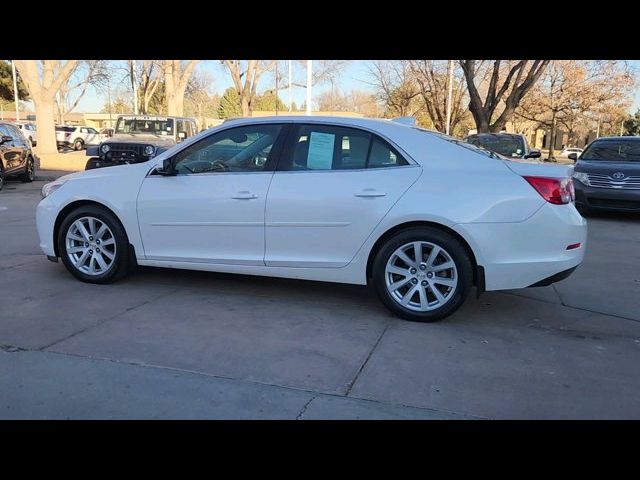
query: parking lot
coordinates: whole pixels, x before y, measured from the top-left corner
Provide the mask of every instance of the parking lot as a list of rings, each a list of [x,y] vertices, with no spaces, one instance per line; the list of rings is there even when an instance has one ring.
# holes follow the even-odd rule
[[[48,262],[39,250],[34,215],[46,174],[40,173],[40,179],[32,184],[7,182],[0,199],[0,418],[398,418],[402,419],[515,418],[640,418],[640,217],[605,214],[589,218],[589,243],[585,262],[570,278],[550,287],[470,296],[463,308],[442,323],[417,324],[393,318],[367,287],[148,268],[116,284],[103,286],[84,284],[72,278],[62,265]]]

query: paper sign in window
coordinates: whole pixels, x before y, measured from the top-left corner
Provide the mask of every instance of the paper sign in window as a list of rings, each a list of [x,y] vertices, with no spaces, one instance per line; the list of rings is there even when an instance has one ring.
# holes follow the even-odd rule
[[[332,167],[333,155],[335,139],[335,135],[331,134],[316,132],[312,132],[310,138],[307,162],[307,167],[310,169],[317,169],[330,170]]]

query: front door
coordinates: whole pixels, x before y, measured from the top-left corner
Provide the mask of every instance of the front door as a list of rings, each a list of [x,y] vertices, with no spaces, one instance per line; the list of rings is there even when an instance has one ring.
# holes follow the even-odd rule
[[[347,265],[377,225],[401,196],[420,175],[421,167],[411,164],[383,139],[363,130],[318,124],[298,125],[291,135],[269,190],[265,222],[266,240],[265,265],[272,266],[337,268]]]
[[[284,132],[283,124],[259,124],[225,129],[212,134],[180,151],[171,160],[178,175],[172,176],[149,175],[144,181],[137,202],[139,222],[146,258],[151,260],[250,265],[264,265],[264,215],[266,198],[273,172],[281,136]]]

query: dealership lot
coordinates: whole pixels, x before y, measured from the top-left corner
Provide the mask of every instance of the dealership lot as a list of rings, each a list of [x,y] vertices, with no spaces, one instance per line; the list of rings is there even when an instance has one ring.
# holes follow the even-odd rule
[[[551,287],[485,294],[477,301],[473,296],[454,316],[435,324],[417,324],[394,318],[365,287],[197,272],[145,269],[124,281],[106,286],[84,284],[74,280],[61,264],[48,263],[39,250],[34,214],[43,180],[28,184],[9,181],[0,195],[0,412],[2,418],[640,418],[640,216],[604,215],[589,218],[589,243],[586,261],[571,277]]]

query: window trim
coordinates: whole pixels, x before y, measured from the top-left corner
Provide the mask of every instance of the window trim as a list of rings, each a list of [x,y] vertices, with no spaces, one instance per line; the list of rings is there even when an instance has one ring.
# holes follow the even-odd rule
[[[173,154],[169,159],[173,168],[175,168],[176,157],[186,149],[205,141],[211,137],[228,131],[233,129],[257,127],[273,125],[280,126],[281,129],[270,153],[270,157],[265,164],[265,168],[261,171],[251,172],[212,172],[190,173],[183,173],[175,175],[180,177],[210,175],[249,174],[273,174],[276,170],[275,168],[278,164],[281,157],[283,143],[288,136],[290,123],[273,121],[275,122],[268,122],[252,123],[241,125],[235,125],[228,128],[217,130],[202,138],[192,143],[185,145],[178,151]],[[153,167],[147,175],[160,175],[156,173],[157,167]]]
[[[305,121],[303,122],[291,122],[287,137],[279,156],[275,171],[279,173],[290,173],[343,172],[354,172],[378,170],[386,170],[392,168],[396,168],[413,167],[418,165],[414,160],[387,138],[376,131],[364,127],[348,125],[336,123]],[[334,127],[354,130],[367,133],[370,137],[364,168],[350,169],[319,169],[293,170],[284,166],[283,159],[292,155],[295,147],[295,142],[298,132],[301,128],[314,126],[327,127]],[[393,167],[368,167],[373,142],[376,138],[394,154],[405,161],[407,165],[397,165]]]

